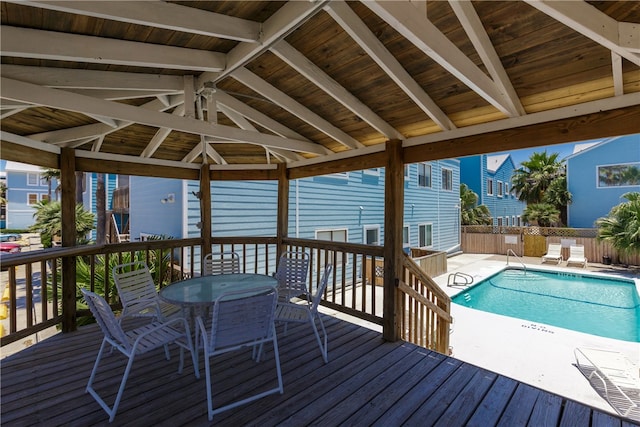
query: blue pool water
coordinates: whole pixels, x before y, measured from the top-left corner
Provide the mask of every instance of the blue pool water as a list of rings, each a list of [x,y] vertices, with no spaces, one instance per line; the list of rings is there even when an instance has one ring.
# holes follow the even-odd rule
[[[460,305],[484,311],[565,328],[594,335],[635,342],[640,342],[640,297],[632,280],[602,278],[570,272],[545,272],[532,270],[506,269],[455,295],[451,301]]]

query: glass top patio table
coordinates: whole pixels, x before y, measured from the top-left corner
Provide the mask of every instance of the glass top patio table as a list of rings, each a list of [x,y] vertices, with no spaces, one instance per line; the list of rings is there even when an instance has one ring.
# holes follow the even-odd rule
[[[234,294],[235,299],[251,296],[255,294],[251,289],[267,286],[276,287],[278,282],[274,277],[261,274],[223,274],[216,275],[196,277],[173,283],[159,291],[160,298],[170,303],[181,305],[209,305],[216,301],[217,298],[225,292],[247,290],[247,294]]]

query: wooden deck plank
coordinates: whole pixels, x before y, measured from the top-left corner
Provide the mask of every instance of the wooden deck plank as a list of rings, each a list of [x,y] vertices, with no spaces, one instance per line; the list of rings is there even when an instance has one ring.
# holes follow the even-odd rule
[[[535,403],[542,391],[525,384],[519,384],[497,424],[499,426],[509,427],[516,425],[527,425],[529,419],[535,405]]]
[[[511,398],[518,384],[515,380],[502,376],[498,377],[480,404],[475,409],[474,413],[468,422],[468,426],[473,427],[483,427],[489,425],[495,425],[498,421],[508,402]]]
[[[314,337],[307,325],[291,326],[286,335],[279,329],[278,334],[285,391],[217,415],[212,424],[225,426],[252,425],[268,426],[303,425],[331,426],[338,425],[466,425],[491,426],[550,425],[631,427],[639,425],[623,420],[614,414],[607,414],[443,355],[404,342],[386,343],[377,332],[328,316],[324,319],[329,335],[329,364],[323,362]],[[102,338],[96,325],[89,325],[69,334],[59,334],[0,361],[2,372],[0,416],[4,425],[29,426],[67,425],[72,426],[209,426],[206,411],[206,389],[204,378],[196,380],[189,357],[182,374],[177,374],[178,350],[172,347],[170,361],[165,360],[163,350],[144,355],[135,361],[116,420],[109,424],[107,414],[84,390]],[[274,353],[269,349],[260,363],[252,361],[250,351],[214,357],[214,403],[219,404],[275,382]],[[103,359],[97,385],[108,400],[114,398],[126,360],[115,353]],[[203,363],[200,359],[200,373],[204,375]]]

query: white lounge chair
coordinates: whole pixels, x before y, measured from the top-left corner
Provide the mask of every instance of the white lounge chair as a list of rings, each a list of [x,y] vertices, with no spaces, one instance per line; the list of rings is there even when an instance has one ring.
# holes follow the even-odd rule
[[[584,245],[570,245],[570,255],[567,261],[567,266],[574,264],[580,265],[584,268],[586,268],[588,263],[587,259],[584,255]]]
[[[619,415],[627,417],[640,421],[640,368],[629,360],[623,353],[601,349],[589,348],[575,348],[574,353],[577,367],[590,382],[596,391],[601,394]]]
[[[112,272],[113,277],[123,308],[121,319],[127,317],[146,317],[158,320],[166,320],[180,315],[180,307],[161,301],[158,296],[155,284],[146,263],[140,261],[121,264],[113,267]]]
[[[542,256],[542,262],[552,261],[559,264],[563,261],[562,253],[561,252],[562,248],[561,244],[554,244],[552,243],[548,245],[548,249],[546,254]]]
[[[203,275],[234,274],[240,273],[240,260],[239,255],[235,252],[215,252],[206,255],[203,262]]]
[[[307,280],[309,272],[309,254],[302,251],[290,251],[282,254],[279,260],[275,276],[278,281],[278,292],[280,300],[289,301],[291,298],[304,296],[310,305],[311,301],[307,287]]]
[[[186,320],[182,318],[177,318],[165,323],[155,322],[125,332],[118,321],[104,298],[88,290],[82,289],[84,297],[91,311],[104,334],[104,338],[95,361],[86,389],[107,413],[111,422],[115,417],[135,357],[164,346],[168,361],[168,344],[177,344],[180,348],[180,359],[178,372],[182,373],[184,362],[184,349],[189,350],[191,354],[196,378],[200,378],[197,366],[197,361],[193,347],[190,330]],[[112,408],[108,405],[92,386],[105,349],[108,344],[129,358]]]
[[[322,355],[324,362],[328,364],[328,336],[322,320],[318,313],[318,307],[327,286],[328,280],[333,270],[332,264],[326,264],[321,281],[318,286],[317,291],[313,298],[311,305],[305,304],[299,304],[291,302],[279,302],[276,309],[276,322],[280,322],[285,323],[285,329],[288,323],[309,323],[314,333]],[[316,324],[317,319],[322,333],[322,339]]]
[[[263,287],[250,290],[234,291],[222,294],[215,302],[212,310],[211,323],[207,327],[202,317],[197,317],[197,343],[202,342],[204,349],[208,412],[209,421],[216,414],[275,393],[283,394],[283,384],[274,318],[277,299],[277,291],[272,287]],[[278,385],[277,386],[216,408],[213,407],[212,394],[212,382],[210,362],[210,358],[217,355],[246,348],[252,348],[255,355],[258,348],[256,359],[259,362],[263,345],[268,342],[273,342]],[[225,392],[228,399],[236,395],[232,392]],[[254,296],[246,297],[248,292]]]

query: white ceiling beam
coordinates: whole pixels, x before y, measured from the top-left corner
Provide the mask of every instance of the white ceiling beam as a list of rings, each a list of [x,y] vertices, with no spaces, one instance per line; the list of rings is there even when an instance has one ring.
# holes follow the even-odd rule
[[[40,8],[60,11],[106,19],[116,21],[148,26],[170,30],[246,42],[257,42],[260,34],[260,23],[186,6],[158,1],[120,1],[116,2],[104,1],[37,1],[9,0],[17,3]]]
[[[114,120],[110,118],[98,115],[90,114],[86,114],[87,116],[92,118],[97,121],[105,124],[115,129],[118,125],[118,123]]]
[[[564,24],[573,30],[578,32],[635,64],[640,67],[640,57],[621,44],[627,44],[629,40],[621,43],[619,33],[621,27],[617,21],[584,1],[573,1],[524,0],[531,6]],[[639,43],[637,33],[631,41],[632,45]],[[626,29],[628,26],[622,26]]]
[[[7,26],[3,26],[1,42],[2,56],[82,62],[87,63],[112,64],[132,66],[175,69],[198,71],[222,71],[225,66],[225,55],[217,52],[111,39],[100,37],[88,36]]]
[[[105,137],[104,135],[100,135],[93,143],[91,151],[95,152],[99,152],[104,141]]]
[[[221,104],[228,108],[276,134],[286,138],[310,141],[308,139],[291,129],[274,120],[270,117],[258,111],[225,92],[219,90],[217,94],[218,104]]]
[[[509,103],[510,110],[519,113],[516,115],[522,115],[526,114],[525,110],[501,62],[500,58],[495,50],[487,33],[471,1],[449,0],[449,4],[461,23],[466,33],[487,69],[492,79],[498,86],[504,95],[505,101]]]
[[[219,102],[218,106],[218,110],[221,112],[231,120],[239,127],[242,129],[247,130],[258,132],[258,130],[242,115],[223,104]],[[267,147],[264,148],[286,158],[288,160],[298,160],[302,158],[297,153],[279,149],[274,148],[269,150]]]
[[[193,163],[198,156],[202,154],[203,151],[202,144],[198,143],[190,150],[190,152],[181,159],[181,162],[186,163]]]
[[[100,99],[110,100],[114,101],[115,100],[138,99],[142,98],[165,97],[172,94],[176,94],[177,93],[172,93],[152,91],[120,90],[105,90],[83,89],[65,89],[66,91],[83,95]]]
[[[163,127],[159,129],[154,135],[143,151],[140,155],[142,157],[152,157],[153,155],[168,136],[171,133],[172,129]],[[185,108],[183,103],[175,108],[172,114],[176,116],[183,116]]]
[[[614,92],[614,96],[620,96],[624,94],[624,84],[623,75],[622,60],[621,56],[615,53],[616,52],[611,52],[612,64],[612,69]]]
[[[619,45],[624,48],[631,52],[636,53],[640,53],[640,23],[618,22],[619,32]]]
[[[328,154],[329,150],[318,144],[303,141],[286,139],[276,136],[245,131],[237,128],[219,125],[213,125],[199,120],[181,117],[124,104],[92,98],[67,92],[57,89],[46,88],[1,77],[0,82],[3,89],[3,96],[9,99],[37,103],[51,107],[83,113],[97,114],[116,119],[133,121],[138,123],[160,128],[165,127],[192,134],[208,136],[254,144],[270,146],[321,155]]]
[[[2,76],[47,87],[104,90],[127,90],[136,91],[179,92],[183,91],[183,80],[181,76],[176,76],[153,74],[104,71],[64,68],[42,67],[2,64]]]
[[[23,146],[27,147],[32,148],[46,152],[57,154],[61,153],[60,147],[50,144],[35,140],[28,137],[22,136],[4,131],[0,130],[0,140],[17,144]]]
[[[21,107],[19,108],[12,108],[14,109],[8,108],[2,108],[0,111],[1,111],[0,115],[0,119],[4,119],[21,112],[27,109],[29,107]]]
[[[488,77],[435,26],[425,17],[418,15],[414,7],[407,2],[371,1],[361,2],[427,55],[492,105],[507,116],[515,116],[519,113],[509,108],[501,92],[492,80]]]
[[[205,73],[201,74],[197,81],[196,87],[202,87],[207,82],[217,82],[229,75],[238,68],[242,67],[248,62],[262,54],[273,44],[282,39],[305,22],[311,17],[320,11],[325,4],[331,0],[317,0],[313,1],[288,1],[281,8],[262,24],[262,33],[260,39],[260,43],[241,43],[231,50],[226,57],[226,66],[223,72],[217,73]]]
[[[213,159],[217,164],[226,165],[229,163],[210,145],[206,143],[205,148],[207,156]]]
[[[345,146],[352,149],[359,148],[363,148],[362,144],[321,117],[276,88],[245,68],[239,68],[230,76],[250,88],[294,115]]]
[[[114,132],[134,124],[134,122],[128,121],[120,121],[119,125],[115,129],[101,123],[86,125],[29,135],[29,138],[36,140],[55,144],[72,141],[85,138],[96,137]],[[154,111],[164,111],[182,103],[183,96],[170,96],[171,103],[167,105],[159,100],[154,100],[142,105],[138,108],[145,108]]]
[[[404,136],[380,117],[367,106],[343,87],[287,42],[283,40],[269,48],[273,53],[318,87],[375,129],[382,134],[388,139],[404,139]]]
[[[383,70],[413,101],[427,115],[440,127],[445,131],[456,127],[449,118],[421,87],[369,29],[344,1],[334,1],[325,8],[327,12],[360,46]]]

